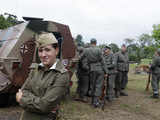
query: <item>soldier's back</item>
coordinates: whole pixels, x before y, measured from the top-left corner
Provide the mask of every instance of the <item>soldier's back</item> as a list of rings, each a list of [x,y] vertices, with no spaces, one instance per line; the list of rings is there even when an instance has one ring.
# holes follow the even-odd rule
[[[91,46],[91,47],[86,49],[84,55],[87,59],[90,69],[90,71],[103,71],[101,70],[105,71],[105,74],[107,70],[105,70],[104,66],[104,62],[101,49],[95,46]]]
[[[98,62],[101,57],[102,54],[100,48],[96,47],[89,47],[91,48],[87,48],[86,51],[86,57],[88,58],[89,62]]]

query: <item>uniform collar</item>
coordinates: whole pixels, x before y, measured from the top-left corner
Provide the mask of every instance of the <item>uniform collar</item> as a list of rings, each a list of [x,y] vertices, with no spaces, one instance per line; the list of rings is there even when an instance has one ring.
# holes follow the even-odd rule
[[[56,60],[56,62],[48,69],[52,70],[57,68],[56,67],[58,60]],[[44,67],[43,63],[40,63],[39,66]]]
[[[91,45],[91,47],[98,47],[95,45]]]
[[[54,70],[58,71],[62,73],[67,72],[67,68],[66,70],[64,66],[59,59],[57,59],[55,63],[48,69],[50,70]],[[45,66],[41,63],[37,66],[43,67]]]

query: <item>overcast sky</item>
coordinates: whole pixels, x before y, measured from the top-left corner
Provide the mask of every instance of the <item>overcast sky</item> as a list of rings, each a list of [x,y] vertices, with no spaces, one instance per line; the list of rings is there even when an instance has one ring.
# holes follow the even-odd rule
[[[6,12],[17,15],[20,20],[22,16],[40,17],[46,20],[50,20],[62,23],[69,25],[74,38],[78,34],[82,34],[86,43],[92,38],[96,38],[99,44],[107,43],[105,44],[113,43],[122,44],[125,38],[136,38],[143,33],[151,33],[153,24],[160,24],[160,0],[1,0],[0,7],[0,14]]]

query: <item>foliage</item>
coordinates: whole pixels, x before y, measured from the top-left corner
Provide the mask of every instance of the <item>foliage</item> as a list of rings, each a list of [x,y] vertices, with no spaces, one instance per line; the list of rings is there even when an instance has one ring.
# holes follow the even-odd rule
[[[152,61],[152,59],[142,59],[141,62],[142,65],[147,65],[151,63]]]
[[[154,44],[154,40],[152,36],[148,34],[143,34],[145,33],[141,34],[138,38],[138,41],[141,47],[150,46]]]
[[[154,53],[157,48],[156,42],[153,36],[153,35],[148,34],[144,33],[142,34],[138,37],[136,38],[138,39],[128,38],[124,39],[125,43],[128,45],[127,49],[128,47],[128,51],[130,60],[135,61],[140,61],[141,59],[148,58],[152,58],[154,54]]]
[[[125,38],[127,39],[124,39],[126,45],[129,45],[134,43],[135,39],[129,38]]]
[[[157,47],[155,43],[156,43],[154,39],[151,35],[147,34],[142,34],[141,36],[140,34],[138,41],[140,46],[141,52],[140,50],[141,58],[152,58],[156,49],[157,49]]]
[[[0,29],[5,29],[16,24],[17,22],[17,21],[16,17],[14,17],[9,14],[9,15],[6,19],[4,15],[0,15]]]
[[[107,44],[102,44],[98,45],[99,48],[103,49],[106,45]]]
[[[83,40],[83,36],[80,34],[78,34],[75,39],[75,41],[78,47],[79,46],[84,46],[84,44],[85,44]]]
[[[129,60],[132,61],[140,62],[141,58],[140,53],[140,49],[138,45],[136,44],[132,44],[127,47],[127,48],[129,56]]]
[[[144,52],[145,58],[152,58],[156,50],[156,47],[152,46],[148,46],[144,47]]]
[[[113,43],[109,44],[109,45],[111,48],[114,54],[115,53],[119,51],[119,48],[117,44]]]
[[[153,25],[152,37],[155,39],[157,45],[159,46],[160,44],[160,24],[156,24],[158,25]]]

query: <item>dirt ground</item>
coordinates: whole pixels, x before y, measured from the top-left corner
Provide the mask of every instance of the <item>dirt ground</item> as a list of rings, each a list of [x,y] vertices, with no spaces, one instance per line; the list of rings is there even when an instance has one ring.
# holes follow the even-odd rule
[[[75,104],[74,107],[77,107],[71,112],[66,112],[65,110],[65,113],[61,119],[64,120],[160,120],[160,99],[158,100],[154,100],[151,98],[150,98],[149,94],[146,94],[132,90],[128,90],[129,97],[122,97],[118,99],[112,103],[106,103],[105,108],[105,110],[103,111],[99,109],[95,109],[88,104],[83,103],[79,103],[72,101],[73,103],[71,104]]]
[[[22,109],[18,106],[11,106],[13,107],[1,108],[0,109],[0,120],[19,120]]]
[[[104,112],[100,109],[96,109],[94,108],[89,104],[73,101],[68,102],[68,104],[63,104],[63,109],[62,111],[63,113],[60,120],[160,120],[160,99],[151,99],[152,91],[150,86],[150,90],[146,92],[145,89],[148,77],[148,75],[147,74],[141,75],[136,75],[133,70],[130,70],[129,77],[128,87],[126,91],[128,92],[129,96],[125,97],[121,97],[116,100],[112,103],[106,103]]]
[[[69,101],[63,103],[61,108],[60,115],[61,116],[60,120],[160,120],[160,99],[156,100],[151,98],[151,89],[148,93],[144,91],[146,85],[147,75],[135,75],[131,72],[129,75],[129,80],[127,92],[128,92],[129,96],[125,97],[121,97],[116,100],[112,103],[107,103],[106,101],[105,110],[103,111],[100,109],[95,109],[91,107],[90,103],[83,103],[71,100],[67,100]],[[0,111],[0,120],[18,120],[21,112],[22,110],[20,107],[16,106],[17,107],[1,108]],[[76,85],[74,89],[73,87],[72,94],[74,95]]]

